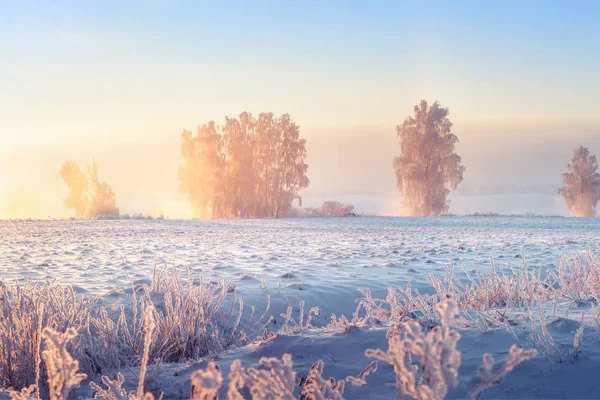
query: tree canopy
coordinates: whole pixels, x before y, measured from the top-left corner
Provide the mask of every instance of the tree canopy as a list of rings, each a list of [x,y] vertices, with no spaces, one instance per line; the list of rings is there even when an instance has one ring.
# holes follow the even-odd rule
[[[60,171],[60,175],[69,188],[69,196],[63,200],[66,207],[75,211],[76,218],[96,218],[100,216],[119,216],[119,210],[116,206],[116,194],[106,182],[100,182],[98,176],[98,166],[94,160],[87,168],[87,175],[82,171],[77,163],[72,161],[66,161],[63,165]]]
[[[277,118],[271,113],[262,113],[256,118],[247,112],[243,112],[236,118],[226,118],[223,126],[217,126],[213,120],[198,127],[195,135],[186,129],[182,134],[182,142],[181,151],[183,162],[179,170],[180,191],[185,194],[192,206],[194,217],[203,218],[275,217],[283,215],[291,208],[294,200],[300,201],[299,190],[308,186],[309,181],[306,175],[308,165],[304,162],[306,155],[306,140],[300,137],[300,129],[286,113]]]
[[[401,155],[393,159],[393,165],[396,175],[397,187],[404,197],[403,209],[405,214],[419,216],[432,216],[447,212],[449,207],[448,197],[450,190],[454,190],[463,179],[465,168],[461,163],[461,158],[455,151],[455,145],[458,141],[457,136],[452,133],[452,124],[448,118],[449,110],[441,107],[437,101],[430,105],[423,99],[420,104],[414,107],[414,115],[406,118],[402,125],[397,126],[397,133],[401,150]]]
[[[565,200],[569,209],[574,216],[591,217],[596,216],[596,206],[600,198],[600,175],[597,171],[599,167],[595,156],[589,153],[589,149],[583,146],[580,146],[574,150],[573,156],[567,167],[568,171],[562,174],[564,186],[557,191]]]

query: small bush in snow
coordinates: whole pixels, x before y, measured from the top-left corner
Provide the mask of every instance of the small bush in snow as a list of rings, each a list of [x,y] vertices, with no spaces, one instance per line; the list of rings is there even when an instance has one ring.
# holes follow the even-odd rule
[[[79,365],[78,361],[73,359],[67,349],[67,342],[77,337],[76,329],[70,328],[64,333],[59,333],[50,328],[45,328],[42,334],[46,344],[46,349],[42,353],[46,366],[48,375],[49,395],[49,400],[58,400],[67,399],[71,388],[78,386],[82,380],[86,379],[87,375],[79,372]]]
[[[389,346],[387,353],[380,350],[367,350],[366,355],[387,362],[393,366],[396,374],[396,389],[401,397],[408,395],[416,399],[443,399],[446,395],[449,388],[456,386],[461,358],[461,353],[455,348],[461,335],[451,328],[458,311],[456,303],[449,295],[436,309],[442,325],[434,327],[431,331],[424,333],[417,322],[402,323],[388,332]],[[418,364],[414,364],[412,356],[419,357]]]
[[[472,389],[469,395],[471,399],[478,399],[483,391],[499,385],[502,379],[519,364],[536,356],[536,350],[526,350],[518,348],[515,344],[510,349],[507,357],[503,365],[494,371],[494,359],[492,355],[486,353],[483,357],[483,364],[478,368],[477,375],[480,379],[480,383]]]

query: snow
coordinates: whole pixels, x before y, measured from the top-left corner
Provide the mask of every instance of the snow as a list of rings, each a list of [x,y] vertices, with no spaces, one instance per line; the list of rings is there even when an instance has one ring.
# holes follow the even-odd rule
[[[520,266],[524,257],[529,265],[554,269],[561,255],[597,248],[600,241],[600,225],[596,219],[579,219],[556,217],[454,217],[422,218],[360,217],[260,220],[198,221],[150,220],[111,221],[0,221],[0,276],[2,281],[49,280],[72,285],[80,295],[97,294],[106,302],[113,302],[116,296],[126,296],[130,283],[128,276],[136,283],[148,283],[157,264],[188,269],[193,276],[202,275],[205,282],[226,280],[235,285],[246,306],[255,306],[258,314],[266,307],[267,295],[271,296],[271,313],[280,324],[288,305],[297,313],[301,301],[305,301],[305,315],[313,305],[321,309],[311,324],[325,327],[332,313],[350,318],[355,310],[360,288],[369,288],[375,297],[385,297],[388,286],[405,288],[408,282],[422,293],[432,293],[433,289],[426,279],[429,274],[439,277],[450,264],[487,271],[492,257],[497,264]],[[318,358],[324,361],[324,377],[342,378],[357,374],[372,361],[363,354],[370,348],[387,349],[386,327],[361,327],[345,333],[333,328],[307,330],[230,350],[218,356],[215,361],[226,375],[233,360],[240,359],[245,367],[255,365],[261,357],[280,357],[285,353],[292,353],[295,370],[302,376]],[[572,363],[566,355],[563,361],[551,363],[541,357],[525,362],[503,380],[499,386],[483,394],[481,398],[595,398],[600,388],[600,382],[592,378],[600,363],[600,350],[594,330],[585,327],[582,358]],[[491,329],[485,334],[474,328],[461,327],[458,347],[462,355],[458,386],[449,393],[449,398],[465,398],[474,382],[473,377],[484,353],[492,353],[497,360],[502,360],[516,339],[504,329]],[[189,392],[191,374],[199,368],[206,368],[206,359],[184,363],[164,364],[157,373],[155,365],[148,368],[148,375],[157,374],[157,385],[168,399]],[[360,387],[347,385],[344,398],[396,398],[393,368],[380,362],[379,370],[366,378],[368,385]],[[580,326],[580,310],[562,301],[548,328],[561,349],[572,347],[574,331]],[[515,327],[515,334],[524,347],[531,347],[528,337],[530,329],[522,324]],[[137,369],[124,371],[126,388],[135,390]],[[78,393],[84,396],[91,394],[86,384]],[[581,310],[590,311],[585,304]]]
[[[4,280],[23,279],[43,280],[59,279],[61,283],[74,284],[80,291],[101,294],[115,287],[130,286],[125,270],[133,280],[150,278],[155,264],[165,264],[190,268],[192,274],[203,274],[205,279],[224,279],[236,281],[241,294],[264,296],[260,283],[263,279],[270,290],[276,289],[280,280],[283,287],[303,282],[313,288],[304,297],[322,291],[332,295],[354,293],[357,287],[369,287],[374,290],[400,285],[410,280],[420,286],[428,273],[435,273],[451,263],[487,268],[491,256],[499,262],[520,264],[519,256],[523,253],[530,265],[554,265],[559,255],[572,251],[582,251],[597,246],[600,227],[596,219],[501,217],[450,217],[428,218],[359,217],[355,218],[322,218],[262,220],[199,221],[140,220],[130,221],[50,221],[0,222],[0,271]],[[244,273],[255,279],[239,279]]]

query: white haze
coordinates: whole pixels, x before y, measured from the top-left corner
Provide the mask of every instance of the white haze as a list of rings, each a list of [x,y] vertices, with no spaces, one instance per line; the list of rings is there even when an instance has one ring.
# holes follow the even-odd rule
[[[453,120],[451,109],[450,117],[455,126],[454,131],[460,139],[457,149],[467,170],[457,192],[451,196],[450,212],[460,214],[477,212],[557,214],[567,216],[567,209],[555,193],[574,147],[581,144],[588,146],[592,153],[600,156],[600,121],[572,120],[540,117],[506,118],[488,118]],[[144,213],[163,214],[172,218],[185,218],[191,216],[190,207],[178,190],[177,171],[180,161],[180,128],[174,127],[172,131],[159,136],[150,136],[143,141],[111,139],[104,141],[91,141],[82,137],[75,143],[34,144],[6,147],[0,150],[0,168],[3,179],[0,183],[0,217],[64,217],[70,215],[61,200],[68,194],[58,172],[65,159],[88,163],[94,158],[100,166],[100,179],[109,183],[117,194],[117,205],[123,213]],[[306,205],[315,206],[327,198],[353,202],[359,212],[394,215],[400,199],[395,187],[392,157],[399,152],[394,128],[409,112],[404,112],[394,121],[351,127],[306,127],[299,121],[302,136],[307,138],[307,160],[310,186],[301,192]]]

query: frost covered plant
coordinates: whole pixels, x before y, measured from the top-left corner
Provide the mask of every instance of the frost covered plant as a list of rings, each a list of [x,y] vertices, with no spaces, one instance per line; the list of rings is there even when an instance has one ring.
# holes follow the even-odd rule
[[[144,352],[142,358],[141,366],[140,370],[138,387],[137,392],[137,397],[140,398],[143,396],[144,390],[145,375],[146,375],[151,344],[152,344],[152,334],[156,326],[153,313],[154,313],[154,306],[150,306],[145,310],[144,321],[145,319],[144,327],[145,331],[144,344]]]
[[[596,340],[600,340],[600,305],[598,305],[599,301],[598,297],[594,300],[596,301],[596,305],[591,307],[590,319],[591,319],[590,323],[593,328],[594,328],[595,332]]]
[[[496,265],[492,258],[489,269],[484,273],[475,268],[469,269],[463,266],[462,270],[468,282],[464,282],[456,275],[454,266],[447,267],[441,276],[430,275],[427,279],[440,298],[447,294],[453,295],[461,309],[483,311],[488,312],[496,308],[517,309],[526,309],[539,299],[552,300],[563,298],[571,300],[573,304],[578,305],[597,297],[600,292],[600,259],[598,253],[590,251],[584,253],[575,253],[561,257],[555,270],[549,270],[545,271],[540,268],[529,268],[524,257],[521,267],[517,269],[509,265],[508,269],[501,265]]]
[[[333,377],[326,381],[322,376],[324,364],[322,360],[319,360],[313,364],[309,371],[300,396],[300,400],[323,400],[327,399],[342,400],[345,386],[345,380],[336,381]]]
[[[210,362],[206,370],[199,370],[194,372],[191,377],[192,386],[191,395],[191,400],[213,400],[218,398],[218,392],[222,384],[223,378],[220,371],[214,362]]]
[[[8,392],[11,400],[29,400],[33,397],[32,394],[37,391],[37,387],[36,385],[32,385],[30,386],[22,389],[20,392],[14,391],[9,390]],[[1,394],[2,390],[0,390]]]
[[[474,400],[478,399],[485,390],[498,386],[504,377],[518,365],[523,362],[532,358],[537,354],[535,350],[525,350],[513,345],[510,349],[507,357],[503,365],[495,370],[493,369],[495,361],[492,355],[488,353],[484,354],[482,364],[477,371],[477,375],[480,379],[480,383],[471,390],[469,394],[470,399]]]
[[[512,309],[525,307],[537,296],[546,292],[548,276],[543,276],[540,269],[530,269],[524,257],[520,269],[509,266],[509,270],[490,259],[490,267],[485,273],[474,267],[470,270],[463,265],[462,270],[469,282],[463,283],[455,273],[454,266],[447,267],[440,277],[431,275],[426,279],[434,288],[440,298],[447,294],[453,295],[461,308],[471,310],[488,311],[494,308],[508,308]]]
[[[360,288],[358,289],[362,296],[356,300],[358,304],[354,314],[353,315],[353,323],[363,326],[367,324],[373,326],[379,324],[390,315],[389,311],[384,306],[385,300],[372,297],[370,289],[364,289]],[[362,308],[364,311],[364,317],[359,316]]]
[[[199,285],[195,285],[192,279],[188,277],[187,285],[182,286],[176,270],[170,275],[157,272],[151,286],[139,288],[133,287],[132,302],[130,310],[121,305],[121,311],[116,324],[111,318],[93,320],[94,326],[102,335],[122,350],[117,359],[133,359],[138,365],[142,362],[138,355],[144,354],[145,338],[146,309],[151,306],[155,325],[153,339],[154,344],[149,355],[149,360],[160,359],[166,362],[177,362],[185,359],[198,358],[206,355],[211,351],[218,352],[234,344],[240,338],[236,333],[237,325],[228,329],[219,323],[221,306],[228,294],[226,282],[215,285],[207,285],[201,281]],[[138,291],[143,292],[138,298]]]
[[[326,379],[322,377],[324,364],[322,360],[318,360],[312,366],[308,373],[306,379],[298,379],[293,369],[291,354],[284,354],[281,360],[274,358],[260,358],[259,367],[244,369],[239,359],[232,362],[227,396],[227,400],[241,400],[245,399],[242,391],[249,390],[252,399],[257,400],[285,399],[289,400],[296,399],[293,394],[296,385],[303,387],[300,396],[300,400],[322,400],[329,399],[342,400],[346,381],[358,387],[364,385],[366,376],[377,370],[377,361],[372,362],[355,377],[348,377],[344,380]],[[216,400],[223,380],[221,371],[212,361],[205,370],[198,370],[192,376],[192,385],[191,398],[199,400]]]
[[[101,381],[106,387],[106,389],[102,388],[94,382],[90,382],[90,387],[96,392],[93,399],[110,400],[129,400],[129,397],[126,391],[122,386],[124,382],[124,378],[122,374],[118,372],[116,379],[112,380],[106,376],[102,376]]]
[[[573,353],[571,358],[573,362],[577,360],[581,355],[582,350],[581,350],[583,342],[583,336],[584,330],[583,326],[580,326],[576,331],[574,335],[573,348]]]
[[[106,376],[101,376],[101,381],[106,386],[106,390],[93,382],[90,382],[90,386],[95,392],[94,399],[107,400],[154,400],[154,395],[151,393],[145,393],[142,397],[138,397],[136,394],[128,393],[122,386],[124,383],[124,378],[122,374],[118,372],[116,379],[112,380]]]
[[[330,318],[330,322],[326,327],[333,328],[342,328],[342,332],[347,333],[353,327],[377,326],[390,321],[394,323],[409,318],[414,315],[413,311],[417,311],[425,316],[422,320],[433,320],[433,305],[437,302],[437,298],[427,295],[419,294],[417,290],[415,295],[413,294],[409,282],[406,289],[396,289],[388,287],[386,299],[373,297],[370,290],[361,288],[357,289],[363,295],[356,300],[357,306],[350,321],[343,315],[338,318],[336,314],[332,313]]]
[[[355,377],[348,376],[345,381],[355,386],[362,386],[367,383],[365,378],[372,373],[377,372],[378,363],[377,361],[373,361]]]
[[[408,395],[416,399],[443,399],[446,395],[449,388],[456,386],[461,358],[461,354],[456,348],[457,343],[460,338],[460,334],[452,329],[454,319],[458,312],[458,308],[452,296],[448,296],[435,308],[441,324],[425,334],[418,323],[413,321],[400,324],[388,332],[389,347],[387,353],[380,350],[367,350],[366,355],[386,362],[393,366],[396,374],[396,387],[400,397]],[[419,357],[418,364],[413,363],[412,356]]]
[[[67,342],[77,337],[77,331],[71,327],[64,333],[59,333],[50,328],[45,328],[42,334],[45,341],[46,348],[42,354],[47,368],[50,400],[60,400],[67,399],[71,388],[78,386],[82,380],[86,379],[87,375],[83,373],[79,373],[79,365],[78,361],[73,359],[67,349]]]
[[[42,395],[47,396],[43,377],[47,371],[35,367],[41,364],[40,345],[43,328],[48,327],[58,332],[64,332],[70,327],[75,327],[80,333],[84,330],[96,300],[94,296],[78,298],[71,287],[49,283],[43,284],[27,282],[23,284],[16,282],[10,285],[0,282],[0,387],[11,387],[18,390],[40,382]],[[83,350],[79,339],[69,343],[70,352],[80,363],[80,368],[87,372],[91,372],[89,357]]]
[[[46,365],[41,362],[40,346],[42,330],[47,327],[61,333],[70,328],[76,329],[79,335],[67,344],[71,357],[79,362],[79,370],[89,375],[98,373],[105,374],[127,367],[137,367],[142,365],[146,339],[145,321],[148,309],[154,318],[155,328],[151,336],[153,345],[149,350],[147,362],[151,363],[158,359],[167,362],[177,362],[188,359],[196,359],[246,342],[257,336],[268,309],[268,305],[262,314],[254,316],[254,312],[242,322],[243,303],[225,282],[205,284],[187,276],[187,281],[180,278],[177,270],[156,269],[151,285],[132,285],[131,296],[121,296],[116,303],[100,305],[96,296],[77,296],[72,288],[51,283],[0,284],[0,387],[20,390],[39,382],[40,397],[48,397]],[[310,327],[310,317],[316,312],[311,310],[303,327]],[[231,300],[230,309],[226,310],[224,304]]]
[[[475,327],[480,333],[484,334],[488,332],[490,328],[490,322],[485,318],[483,313],[479,312],[470,312],[466,310],[461,310],[461,321],[464,327]]]
[[[294,399],[293,393],[296,383],[296,374],[293,368],[292,358],[290,354],[284,354],[281,361],[275,358],[262,358],[258,361],[261,368],[254,368],[244,369],[241,365],[240,361],[236,360],[231,366],[230,380],[228,397],[232,400],[240,400],[244,399],[239,390],[245,387],[249,388],[252,399],[257,400],[277,399],[288,400]]]
[[[555,357],[561,357],[558,347],[556,343],[548,331],[545,321],[545,316],[543,308],[540,302],[538,300],[539,328],[536,324],[535,317],[529,309],[529,317],[531,321],[531,327],[532,331],[529,335],[529,338],[533,346],[547,359],[551,362],[553,361]]]
[[[401,396],[408,395],[420,399],[443,399],[450,387],[456,386],[458,369],[460,364],[460,354],[455,347],[460,335],[451,329],[457,312],[456,305],[449,296],[435,308],[441,325],[424,334],[419,324],[412,321],[393,328],[388,332],[390,347],[387,354],[377,350],[369,350],[367,354],[392,364],[396,371],[396,384]],[[244,369],[239,359],[232,363],[227,396],[227,400],[243,400],[248,392],[253,400],[296,399],[294,392],[298,385],[302,387],[300,400],[322,400],[329,399],[342,400],[346,382],[358,386],[366,384],[366,377],[377,370],[377,361],[372,362],[356,376],[351,376],[341,380],[322,378],[324,363],[320,359],[313,365],[305,379],[297,379],[290,354],[284,354],[281,360],[274,358],[261,358],[258,367]],[[79,384],[87,376],[78,372],[78,362],[72,358],[66,347],[67,342],[77,337],[77,332],[72,328],[62,335],[46,327],[43,332],[47,347],[42,354],[47,365],[51,400],[66,400],[71,388]],[[100,377],[106,389],[93,382],[89,384],[95,392],[94,398],[106,400],[154,400],[154,395],[150,393],[143,394],[143,385],[154,321],[154,310],[150,307],[145,310],[145,323],[144,328],[146,333],[137,393],[129,393],[123,388],[124,378],[119,372],[114,381],[106,376]],[[192,384],[190,398],[197,400],[216,400],[224,379],[217,365],[211,362],[205,370],[197,370],[191,377]],[[481,391],[498,384],[500,379],[517,364],[536,352],[526,352],[513,347],[503,369],[492,373],[493,359],[484,357],[484,366],[480,375],[482,382],[477,390]],[[34,386],[19,392],[11,392],[12,399],[24,400],[29,397],[35,388]],[[419,364],[412,363],[412,356],[419,357]]]
[[[151,306],[155,325],[152,340],[153,344],[148,357],[150,361],[158,359],[168,362],[178,362],[188,359],[197,359],[206,355],[218,353],[231,347],[247,342],[268,311],[269,303],[262,314],[254,317],[254,309],[242,329],[241,324],[244,307],[242,299],[238,299],[234,290],[225,282],[207,284],[193,279],[188,274],[187,279],[180,279],[177,269],[173,269],[169,275],[165,269],[156,269],[151,285],[132,286],[132,300],[129,306],[121,305],[116,318],[111,315],[111,311],[103,306],[98,311],[99,317],[92,320],[92,326],[96,334],[91,342],[96,355],[95,362],[103,370],[117,369],[126,366],[137,366],[141,364],[141,356],[144,352],[146,331],[144,331],[146,310]],[[224,303],[231,300],[231,307],[226,310]]]
[[[145,385],[149,354],[152,342],[152,333],[155,329],[154,310],[154,306],[149,306],[144,313],[144,328],[145,332],[144,343],[144,352],[142,356],[141,366],[139,375],[137,391],[135,395],[127,393],[123,387],[124,379],[123,375],[119,372],[116,379],[112,380],[103,375],[101,379],[106,386],[105,390],[93,382],[90,382],[90,387],[96,391],[94,399],[113,400],[154,400],[154,395],[148,392],[144,394],[144,385]]]
[[[286,312],[279,315],[285,320],[282,326],[275,334],[288,335],[310,329],[314,329],[314,327],[311,323],[312,317],[319,314],[319,307],[314,307],[310,308],[306,317],[306,321],[304,320],[305,310],[305,302],[301,299],[299,309],[298,322],[293,317],[293,308],[288,305]]]
[[[339,400],[343,400],[343,396],[346,382],[356,386],[362,386],[366,384],[366,377],[377,370],[377,361],[373,361],[356,376],[349,376],[342,380],[335,380],[334,378],[324,379],[322,376],[324,365],[323,360],[318,360],[312,366],[308,373],[306,380],[299,385],[303,386],[299,400],[323,400],[328,399]]]
[[[596,297],[600,290],[600,261],[597,254],[590,251],[583,254],[574,253],[570,255],[566,255],[561,257],[557,266],[556,271],[549,271],[549,275],[554,279],[557,294],[561,297],[569,299],[576,305],[580,305],[586,301]]]

